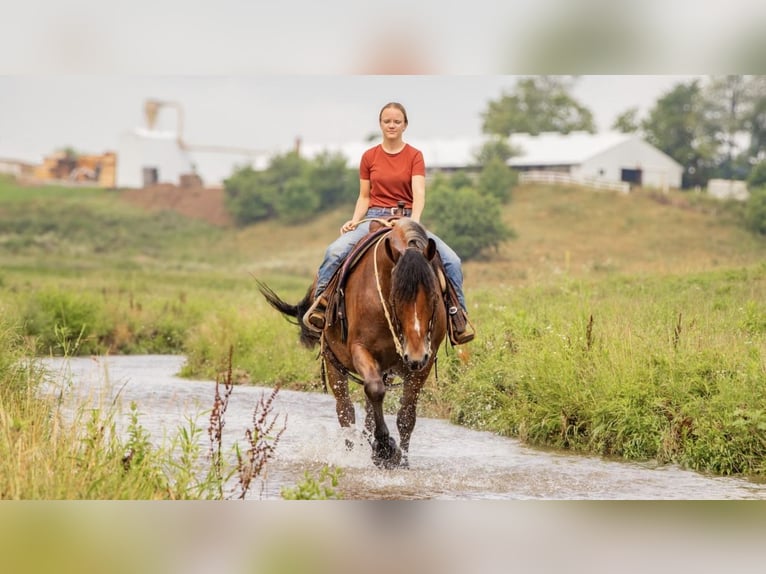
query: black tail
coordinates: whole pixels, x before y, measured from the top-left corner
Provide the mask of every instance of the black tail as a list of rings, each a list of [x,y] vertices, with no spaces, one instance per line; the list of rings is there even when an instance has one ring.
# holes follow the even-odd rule
[[[313,348],[319,343],[320,335],[303,326],[302,317],[311,305],[312,299],[313,286],[310,286],[305,295],[299,302],[294,305],[288,303],[283,300],[269,287],[264,283],[255,278],[258,289],[270,305],[284,315],[288,321],[300,327],[300,340],[301,344],[308,348]]]

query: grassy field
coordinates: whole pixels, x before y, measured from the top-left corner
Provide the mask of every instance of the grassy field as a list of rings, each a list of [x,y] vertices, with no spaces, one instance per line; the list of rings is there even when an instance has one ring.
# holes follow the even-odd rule
[[[438,381],[432,376],[421,404],[423,412],[473,427],[518,437],[529,443],[637,460],[654,459],[720,474],[766,475],[766,264],[766,239],[749,234],[740,224],[741,206],[689,194],[640,191],[626,195],[575,188],[533,186],[517,188],[503,215],[518,236],[487,257],[464,265],[469,312],[479,334],[460,357],[451,347],[440,350]],[[214,377],[226,369],[229,346],[234,349],[232,371],[239,382],[279,383],[294,389],[319,390],[317,354],[299,347],[296,329],[270,308],[256,291],[253,276],[265,281],[286,299],[294,301],[303,295],[326,247],[351,209],[325,214],[299,227],[267,223],[243,229],[213,227],[169,212],[143,212],[122,201],[116,192],[49,188],[31,189],[0,181],[0,312],[7,326],[38,354],[139,353],[186,353],[185,375]]]

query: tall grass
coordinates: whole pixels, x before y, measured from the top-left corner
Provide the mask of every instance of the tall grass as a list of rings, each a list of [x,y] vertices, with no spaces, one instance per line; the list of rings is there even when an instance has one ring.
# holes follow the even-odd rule
[[[282,431],[276,429],[277,417],[273,412],[273,401],[278,389],[257,404],[253,416],[253,426],[245,431],[246,449],[233,445],[234,463],[224,448],[222,435],[227,401],[221,399],[217,379],[209,423],[210,446],[206,453],[201,446],[202,429],[192,417],[167,444],[155,444],[140,422],[140,414],[135,404],[131,404],[125,429],[118,428],[119,410],[115,404],[84,402],[66,406],[67,382],[60,374],[52,379],[33,357],[16,327],[0,319],[0,347],[5,351],[0,357],[0,500],[94,500],[201,499],[244,498],[271,457]],[[230,366],[222,382],[229,394],[233,385]],[[234,493],[229,494],[232,477]]]
[[[766,304],[766,264],[749,269],[664,278],[614,278],[603,281],[566,281],[555,287],[505,290],[480,296],[482,338],[474,348],[472,360],[444,389],[452,405],[451,417],[455,422],[520,438],[529,443],[632,459],[654,459],[720,474],[766,474],[766,395],[762,391],[766,373]]]

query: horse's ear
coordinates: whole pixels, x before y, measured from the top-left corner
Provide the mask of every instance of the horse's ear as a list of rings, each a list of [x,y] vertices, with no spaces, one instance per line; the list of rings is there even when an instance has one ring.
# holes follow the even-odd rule
[[[437,252],[436,244],[433,239],[429,237],[428,240],[427,245],[424,251],[424,255],[428,261],[431,261],[435,256]]]
[[[401,252],[392,245],[391,237],[387,236],[384,240],[384,245],[387,256],[395,263],[397,263],[400,256],[401,256]]]

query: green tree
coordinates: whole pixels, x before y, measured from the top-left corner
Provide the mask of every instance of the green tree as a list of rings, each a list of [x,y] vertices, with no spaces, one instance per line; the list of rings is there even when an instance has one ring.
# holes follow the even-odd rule
[[[293,151],[285,154],[275,156],[265,170],[256,171],[249,167],[240,169],[224,182],[227,206],[239,224],[245,225],[275,217],[287,222],[300,222],[320,210],[329,208],[353,196],[353,189],[358,184],[354,181],[353,170],[349,170],[342,156],[323,153],[313,160],[306,160]]]
[[[713,76],[704,91],[705,105],[703,110],[706,128],[719,144],[717,152],[715,175],[726,179],[745,179],[749,170],[749,162],[746,149],[741,149],[740,136],[746,133],[746,122],[745,117],[751,105],[753,96],[747,78],[742,75],[728,75],[726,76]]]
[[[766,235],[766,187],[751,190],[746,204],[745,213],[745,218],[746,226],[752,231],[762,235]]]
[[[569,94],[573,80],[562,76],[533,76],[519,80],[512,92],[502,94],[500,98],[489,102],[487,110],[482,114],[484,133],[508,136],[513,133],[521,133],[538,134],[544,132],[555,132],[566,133],[579,130],[595,133],[596,129],[592,113]]]
[[[640,130],[639,109],[636,107],[631,107],[616,117],[611,127],[614,130],[623,133],[635,133]]]
[[[285,180],[276,199],[275,205],[277,217],[281,220],[287,223],[298,223],[306,220],[318,211],[321,203],[321,197],[311,186],[306,177],[294,177]]]
[[[683,187],[703,185],[707,182],[714,167],[718,146],[715,136],[709,125],[705,115],[706,102],[702,93],[699,81],[695,79],[687,83],[680,83],[659,99],[641,125],[646,141],[664,152],[684,166]]]
[[[487,250],[498,246],[501,242],[514,236],[513,232],[503,224],[500,203],[493,197],[480,194],[477,190],[470,187],[454,189],[445,178],[432,184],[429,191],[428,209],[424,221],[428,227],[456,251],[463,260],[475,259]]]
[[[224,181],[225,200],[227,209],[233,216],[236,222],[241,225],[247,225],[273,217],[276,212],[274,205],[277,193],[277,189],[268,184],[263,173],[255,170],[249,165],[238,170]]]
[[[762,187],[766,189],[766,160],[764,160],[755,165],[755,166],[751,171],[747,180],[748,188],[751,190]]]
[[[744,126],[749,135],[749,144],[748,155],[751,161],[763,160],[766,156],[766,76],[754,76],[749,78],[748,83],[748,105],[744,113]]]
[[[347,159],[340,153],[323,152],[311,161],[308,172],[308,184],[310,188],[319,198],[319,206],[323,209],[331,208],[337,205],[343,205],[353,202],[358,192],[358,170],[347,168]]]
[[[493,159],[498,158],[505,162],[518,153],[510,144],[506,136],[494,136],[485,141],[479,151],[475,154],[476,160],[480,166],[484,166]]]
[[[505,161],[499,157],[491,158],[483,167],[478,179],[477,185],[477,189],[480,194],[484,196],[493,197],[501,203],[506,203],[510,201],[511,197],[511,191],[517,181],[517,176],[516,172],[509,168]]]

